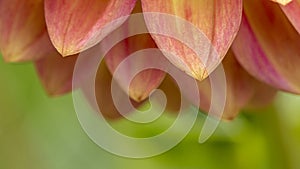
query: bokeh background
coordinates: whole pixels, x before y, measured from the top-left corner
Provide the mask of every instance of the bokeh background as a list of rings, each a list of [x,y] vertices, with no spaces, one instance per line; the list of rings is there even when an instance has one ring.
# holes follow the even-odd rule
[[[120,169],[154,169],[272,169],[300,169],[300,97],[280,92],[274,103],[274,108],[253,112],[243,112],[238,118],[231,122],[222,122],[213,136],[205,144],[198,144],[198,138],[205,116],[200,114],[196,124],[187,137],[177,146],[168,152],[156,157],[144,159],[131,159],[115,156],[103,150],[92,142],[84,132],[77,119],[73,106],[71,94],[56,98],[49,98],[44,91],[36,74],[32,63],[22,64],[9,64],[0,59],[0,75],[1,79],[0,90],[0,169]],[[112,122],[113,126],[129,135],[140,137],[156,134],[166,128],[175,117],[167,114],[155,123],[143,126],[135,126],[124,120]]]

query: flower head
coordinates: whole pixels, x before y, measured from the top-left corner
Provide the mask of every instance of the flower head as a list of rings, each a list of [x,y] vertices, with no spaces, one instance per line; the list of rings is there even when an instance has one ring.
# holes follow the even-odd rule
[[[111,89],[109,84],[112,80],[116,80],[120,85],[120,89],[129,95],[134,106],[138,107],[150,94],[153,89],[160,88],[165,92],[168,99],[167,109],[174,111],[178,109],[178,105],[180,98],[180,92],[170,77],[163,71],[154,69],[144,70],[137,75],[132,81],[128,92],[121,79],[115,79],[109,74],[114,74],[119,64],[131,54],[139,50],[150,48],[155,48],[161,50],[161,57],[166,57],[172,64],[192,77],[198,80],[199,93],[201,97],[200,109],[208,112],[211,96],[210,82],[207,78],[221,62],[224,66],[227,79],[227,92],[224,118],[231,119],[244,107],[262,105],[274,97],[277,89],[300,94],[300,70],[296,68],[300,62],[300,0],[279,1],[273,2],[269,0],[189,0],[94,0],[1,0],[0,5],[0,48],[4,59],[9,62],[34,61],[43,85],[50,95],[60,95],[71,91],[73,70],[79,53],[87,52],[98,43],[101,38],[108,36],[118,36],[118,34],[130,34],[134,26],[125,19],[117,22],[111,30],[104,29],[107,24],[121,17],[128,17],[131,13],[150,12],[158,12],[178,17],[187,21],[203,33],[210,42],[217,55],[210,55],[204,59],[189,47],[176,39],[151,33],[130,37],[123,40],[113,47],[105,57],[105,63],[101,64],[97,78],[103,79],[96,86],[96,94],[100,105],[106,105],[104,112],[108,117],[116,117],[117,112],[109,95]],[[175,31],[189,41],[192,46],[204,46],[204,41],[187,25],[175,21],[170,24],[159,17],[149,17],[145,14],[140,26],[148,27],[150,33],[161,29]],[[127,70],[121,73],[125,78],[129,75],[135,64],[145,64],[156,61],[151,56],[137,63],[133,62],[126,63]],[[186,95],[186,99],[194,100]]]

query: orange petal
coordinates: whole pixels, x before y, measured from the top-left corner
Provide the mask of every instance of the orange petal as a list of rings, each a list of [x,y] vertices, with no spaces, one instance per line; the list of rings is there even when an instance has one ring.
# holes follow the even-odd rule
[[[242,12],[242,0],[231,0],[227,1],[221,0],[171,0],[142,0],[143,12],[157,12],[174,15],[184,19],[195,26],[194,27],[201,31],[204,36],[200,36],[189,24],[184,23],[179,19],[175,19],[175,17],[168,19],[159,15],[145,15],[147,26],[152,33],[160,30],[164,30],[175,33],[180,36],[180,39],[175,39],[175,37],[169,37],[151,34],[159,48],[165,50],[172,55],[165,55],[173,64],[193,77],[200,80],[204,79],[213,70],[207,70],[211,67],[214,69],[221,61],[227,52],[239,28]],[[217,56],[208,55],[199,56],[189,47],[181,41],[182,38],[192,43],[193,48],[200,48],[201,52],[206,51],[210,54],[211,47],[216,48]],[[212,44],[214,46],[208,46],[208,42]],[[186,67],[182,65],[187,65]]]
[[[46,21],[51,40],[58,51],[64,56],[75,54],[80,52],[96,44],[99,39],[97,39],[99,35],[104,36],[107,32],[103,32],[103,27],[107,24],[116,19],[120,17],[125,16],[130,14],[135,4],[136,0],[63,0],[65,1],[57,0],[45,0],[45,11]],[[116,28],[121,24],[116,24],[115,27]]]
[[[150,55],[144,56],[138,56],[142,59],[136,60],[132,60],[129,56],[135,52],[145,50],[143,49],[157,48],[156,44],[149,34],[142,34],[140,35],[132,36],[120,42],[113,47],[105,56],[105,60],[110,71],[113,75],[120,64],[120,63],[126,59],[130,60],[122,66],[126,66],[126,71],[122,72],[122,77],[129,77],[124,79],[130,79],[130,76],[133,70],[140,65],[142,65],[142,67],[146,67],[150,62],[160,62]],[[116,79],[120,84],[122,89],[128,93],[131,98],[138,102],[143,100],[147,98],[151,92],[159,86],[165,76],[165,72],[155,69],[148,69],[140,72],[133,78],[130,84],[129,91],[127,90],[126,82],[122,82],[120,79]],[[124,23],[121,27],[116,30],[109,35],[109,37],[118,37],[126,35],[125,38],[135,31],[136,27],[132,22],[129,21]],[[140,12],[141,10],[139,2],[133,12]],[[143,19],[139,25],[140,27],[145,25]],[[164,58],[163,54],[161,52],[161,58]],[[103,48],[106,44],[104,43]]]
[[[283,12],[280,8],[279,5],[268,0],[252,0],[250,1],[244,1],[244,14],[240,31],[233,45],[233,49],[238,60],[245,69],[252,75],[274,87],[283,90],[295,93],[300,93],[300,69],[298,69],[300,62],[300,37],[298,33],[290,23]]]
[[[300,0],[293,0],[292,2],[284,6],[281,6],[281,7],[290,21],[294,26],[298,32],[299,34],[300,32]]]
[[[53,48],[53,50],[52,54],[35,62],[35,66],[40,79],[45,89],[49,95],[54,96],[61,95],[70,92],[72,89],[72,82],[73,70],[76,62],[77,56],[72,56],[64,58]]]
[[[155,48],[155,44],[150,36],[151,35],[144,34],[143,35],[139,35],[128,38],[122,41],[113,47],[105,57],[105,60],[109,69],[113,75],[120,64],[120,63],[126,59],[131,54],[137,51],[152,47]],[[158,87],[164,78],[165,74],[164,72],[156,69],[148,69],[142,71],[135,76],[132,80],[130,84],[129,91],[128,90],[125,82],[120,79],[116,79],[120,84],[122,89],[128,93],[131,98],[137,101],[141,101],[147,98],[152,91],[154,89]],[[129,77],[121,79],[127,79],[129,80],[133,69],[139,65],[146,65],[150,62],[156,62],[150,56],[141,56],[144,58],[137,61],[135,60],[130,60],[126,62],[121,66],[126,66],[126,71],[120,72],[117,73],[122,73],[121,77]]]
[[[47,56],[51,53],[52,47],[48,34],[47,34],[43,8],[43,0],[2,0],[0,3],[0,49],[3,56],[6,61],[11,62],[15,62],[33,60]]]

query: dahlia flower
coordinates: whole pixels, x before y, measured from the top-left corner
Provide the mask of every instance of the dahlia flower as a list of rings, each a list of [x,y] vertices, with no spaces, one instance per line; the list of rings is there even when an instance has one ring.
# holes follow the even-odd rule
[[[107,24],[114,20],[132,13],[149,12],[156,12],[173,15],[188,21],[206,35],[218,54],[218,58],[208,58],[208,64],[216,67],[222,62],[225,69],[227,85],[226,102],[223,119],[233,119],[243,107],[250,107],[263,106],[274,97],[277,90],[300,94],[300,69],[296,69],[300,62],[300,0],[278,0],[274,2],[270,0],[142,0],[0,0],[0,47],[3,58],[8,62],[16,62],[33,61],[42,83],[49,95],[60,95],[70,92],[72,88],[72,76],[75,63],[79,53],[86,51],[97,44],[97,36],[112,33],[120,27],[127,27],[123,33],[127,35],[131,27],[126,21],[115,25],[114,29],[107,33],[103,29]],[[110,84],[113,79],[112,75],[120,63],[133,52],[148,48],[155,48],[168,51],[174,55],[161,55],[166,58],[175,66],[197,80],[201,98],[200,109],[208,112],[211,97],[209,80],[207,78],[214,70],[207,70],[205,63],[191,49],[174,39],[149,33],[128,38],[114,46],[105,57],[105,62],[100,65],[96,80],[96,93],[99,105],[107,117],[113,118],[119,115],[112,102],[110,91]],[[160,88],[165,92],[168,99],[167,110],[176,111],[180,105],[180,92],[174,82],[165,72],[154,69],[149,69],[141,72],[134,78],[128,91],[122,91],[129,95],[134,106],[138,107],[149,95],[153,89]],[[168,29],[170,25],[165,24],[161,18],[151,18],[145,17],[143,23],[149,30]],[[182,25],[173,25],[182,34],[193,41],[196,46],[201,43],[192,32]],[[151,55],[145,62],[152,62]],[[119,91],[123,90],[121,83]],[[128,66],[129,72],[132,67]]]

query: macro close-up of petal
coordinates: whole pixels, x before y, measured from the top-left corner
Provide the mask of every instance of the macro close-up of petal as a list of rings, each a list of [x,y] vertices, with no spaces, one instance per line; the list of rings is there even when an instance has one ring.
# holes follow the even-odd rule
[[[277,3],[267,0],[246,0],[244,3],[244,13],[241,28],[235,41],[234,42],[232,47],[237,59],[240,63],[250,74],[276,88],[286,91],[296,93],[300,93],[300,69],[298,69],[300,62],[300,36],[291,24]]]
[[[0,49],[2,54],[5,61],[10,62],[15,62],[35,60],[44,57],[48,56],[52,51],[52,45],[48,36],[44,17],[43,4],[43,0],[0,0]]]
[[[2,169],[163,169],[300,169],[300,85],[300,0],[0,0],[0,168]]]
[[[130,59],[124,62],[123,61],[129,56],[135,52],[141,50],[149,48],[156,48],[156,46],[152,39],[150,35],[143,34],[145,35],[139,35],[128,38],[116,45],[109,51],[105,57],[106,63],[111,73],[114,74],[116,69],[121,65],[126,67],[126,71],[119,72],[119,76],[123,77],[122,79],[127,76],[129,80],[132,70],[139,65],[146,65],[150,62],[157,62],[151,58],[151,55],[141,57],[145,58],[138,61],[140,62],[135,62],[135,60]],[[160,84],[164,78],[165,72],[155,69],[149,69],[140,72],[134,77],[130,83],[129,89],[128,93],[131,98],[137,101],[141,101],[147,98],[152,91],[152,90],[157,88]],[[119,81],[119,83],[124,90],[127,91],[126,80],[125,82]]]
[[[165,56],[175,65],[193,77],[199,80],[203,80],[221,61],[227,52],[238,31],[240,24],[242,12],[242,0],[232,0],[228,1],[218,0],[201,0],[203,1],[193,0],[188,1],[182,0],[158,0],[154,1],[150,0],[142,0],[143,12],[159,12],[163,14],[168,14],[173,15],[173,18],[167,21],[162,17],[158,16],[154,17],[148,16],[150,17],[145,16],[147,26],[151,33],[161,29],[176,33],[195,47],[200,49],[200,53],[208,53],[199,56],[188,46],[174,37],[167,37],[159,35],[152,35],[159,48],[173,54]],[[204,36],[199,37],[199,33],[192,28],[197,28],[198,31],[204,35]],[[210,50],[215,50],[217,54],[213,55]],[[180,18],[184,19],[185,23],[181,22]],[[201,47],[206,46],[206,49]]]
[[[66,94],[72,91],[72,84],[73,72],[77,58],[77,56],[64,57],[64,59],[53,47],[53,52],[47,56],[34,62],[38,76],[46,91],[50,96],[57,96],[61,95]]]
[[[141,51],[147,49],[156,49],[158,50],[156,45],[150,34],[142,34],[129,37],[133,33],[137,26],[141,27],[145,27],[145,23],[142,21],[137,25],[133,25],[133,22],[127,21],[121,25],[118,29],[112,32],[109,37],[113,37],[113,40],[108,39],[108,41],[112,41],[116,39],[121,39],[118,37],[128,37],[117,44],[113,46],[105,56],[105,60],[108,67],[111,73],[114,74],[116,69],[120,66],[121,62],[126,68],[127,71],[119,72],[121,77],[129,77],[124,79],[130,79],[130,73],[133,69],[139,65],[143,65],[147,66],[151,62],[160,62],[154,58],[149,54],[145,56],[139,56],[144,58],[137,61],[129,57],[137,51]],[[129,90],[127,89],[126,82],[123,82],[118,79],[116,79],[119,83],[124,91],[127,92],[130,97],[136,101],[141,101],[147,98],[152,91],[152,90],[157,88],[165,77],[165,72],[155,69],[149,69],[140,72],[134,77],[130,83]],[[137,13],[142,11],[139,2],[132,13]],[[102,48],[106,50],[106,43],[103,43]],[[161,57],[164,57],[162,53],[161,52]],[[125,61],[126,58],[130,60]]]
[[[103,27],[107,24],[120,17],[129,15],[134,7],[136,0],[67,0],[63,1],[59,0],[45,0],[45,15],[47,26],[51,40],[55,47],[63,56],[72,55],[81,52],[86,49],[95,45],[100,41],[99,37],[106,36],[109,32],[104,32]],[[114,24],[114,28],[117,28],[122,23]]]

